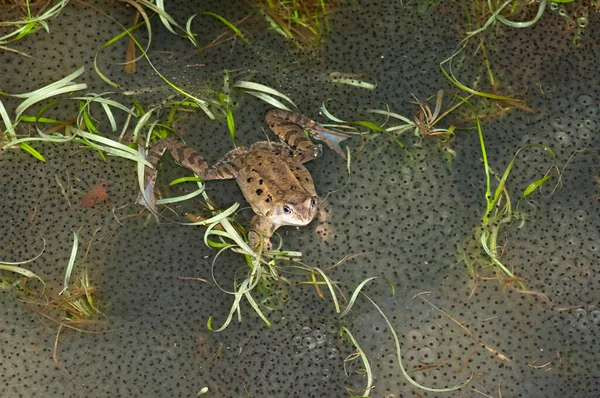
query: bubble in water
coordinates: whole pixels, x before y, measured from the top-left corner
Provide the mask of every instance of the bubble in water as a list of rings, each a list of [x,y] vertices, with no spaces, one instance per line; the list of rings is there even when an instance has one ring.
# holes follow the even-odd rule
[[[307,336],[303,338],[303,344],[301,344],[309,350],[311,350],[316,347],[316,341],[314,337],[310,336]]]
[[[578,97],[577,100],[580,104],[585,106],[589,106],[594,104],[594,102],[591,96],[587,95],[582,95]]]
[[[423,363],[430,363],[434,362],[435,356],[433,350],[427,347],[423,348],[421,348],[420,351],[419,361]]]
[[[578,134],[579,138],[586,140],[590,138],[591,136],[591,132],[588,128],[584,127],[580,127],[579,129],[578,127]]]
[[[597,117],[599,112],[598,107],[594,106],[591,106],[586,108],[584,113],[587,117],[591,118],[595,118]]]
[[[596,325],[600,324],[600,310],[595,310],[590,312],[590,319],[592,323]]]
[[[583,209],[579,209],[575,211],[575,216],[576,220],[580,221],[584,221],[587,219],[588,215],[587,211]]]
[[[412,330],[407,333],[407,339],[409,343],[413,344],[417,344],[421,342],[423,338],[423,337],[422,333],[417,330]]]
[[[555,141],[556,141],[561,145],[567,145],[571,144],[572,140],[572,134],[566,131],[559,131],[555,132],[554,137]]]
[[[553,118],[550,123],[553,127],[559,129],[563,129],[569,126],[569,121],[566,117],[562,116],[558,116],[558,117]]]
[[[329,359],[334,359],[338,357],[338,350],[334,347],[326,347],[325,352],[325,356]]]

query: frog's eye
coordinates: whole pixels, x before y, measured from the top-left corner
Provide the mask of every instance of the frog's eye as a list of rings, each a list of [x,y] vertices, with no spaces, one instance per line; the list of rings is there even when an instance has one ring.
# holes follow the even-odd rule
[[[315,198],[311,198],[310,205],[311,207],[315,207],[316,205],[316,200]]]
[[[292,208],[290,206],[286,205],[284,205],[283,208],[284,213],[287,214],[291,214],[292,212]]]

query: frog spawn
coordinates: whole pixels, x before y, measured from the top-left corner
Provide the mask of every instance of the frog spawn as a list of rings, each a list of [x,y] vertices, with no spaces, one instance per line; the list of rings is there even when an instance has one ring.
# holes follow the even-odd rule
[[[426,144],[412,163],[385,137],[371,138],[363,152],[353,157],[351,185],[327,198],[327,239],[320,240],[321,224],[280,230],[286,246],[304,251],[306,263],[327,267],[348,253],[361,255],[332,271],[332,277],[354,284],[370,275],[383,275],[396,282],[396,295],[391,297],[384,283],[366,290],[388,315],[399,334],[405,363],[420,383],[441,388],[474,371],[478,376],[471,386],[481,391],[496,392],[499,379],[503,396],[561,396],[595,397],[600,393],[596,376],[600,371],[597,335],[598,277],[598,154],[592,150],[576,151],[598,147],[599,99],[597,51],[593,46],[579,50],[570,47],[569,36],[545,15],[533,30],[509,30],[495,43],[502,53],[492,59],[509,86],[531,89],[533,115],[516,111],[482,125],[494,167],[501,171],[519,146],[542,142],[555,150],[564,167],[563,189],[548,199],[536,198],[539,208],[521,229],[507,230],[503,260],[512,265],[532,289],[551,297],[554,310],[530,296],[519,295],[492,281],[480,281],[471,300],[472,280],[456,250],[472,233],[483,211],[483,184],[478,143],[474,135],[457,133],[457,155],[450,172],[434,146]],[[364,388],[364,375],[345,376],[342,361],[354,349],[336,337],[337,324],[327,331],[328,342],[320,346],[308,340],[306,352],[298,357],[298,343],[335,318],[329,302],[319,299],[312,287],[293,287],[286,305],[267,314],[274,324],[269,330],[246,309],[242,324],[233,323],[223,334],[208,333],[205,326],[208,315],[224,318],[232,299],[215,288],[176,277],[209,277],[214,252],[203,247],[203,230],[169,225],[144,230],[139,218],[120,227],[109,210],[90,217],[95,209],[69,209],[55,184],[54,174],[66,181],[65,169],[73,176],[72,189],[82,194],[107,179],[110,198],[122,206],[135,200],[131,163],[115,159],[103,162],[95,154],[73,146],[35,145],[48,157],[45,165],[9,148],[0,159],[4,247],[1,260],[16,261],[34,257],[40,249],[35,238],[42,234],[50,243],[33,270],[59,287],[62,282],[72,231],[85,224],[81,234],[85,241],[102,226],[88,258],[96,282],[110,306],[105,309],[115,332],[103,335],[61,334],[58,359],[70,376],[52,364],[51,351],[57,331],[3,289],[0,331],[4,370],[0,375],[0,396],[191,396],[207,385],[212,396],[231,397],[249,394],[277,397],[347,397],[341,386]],[[271,61],[265,64],[237,42],[225,51],[207,54],[217,69],[231,65],[230,49],[236,55],[234,68],[266,69],[278,78],[261,77],[260,81],[286,91],[312,117],[325,97],[339,98],[348,107],[335,114],[352,121],[354,109],[373,108],[373,103],[386,102],[399,113],[410,115],[414,110],[408,92],[424,99],[442,85],[437,67],[441,53],[454,47],[456,15],[383,3],[337,13],[320,62],[282,56],[283,41],[273,32],[259,39],[258,48]],[[3,92],[25,92],[63,76],[64,69],[75,69],[96,50],[70,29],[84,19],[86,32],[104,42],[119,33],[90,9],[65,10],[52,24],[52,47],[43,37],[23,42],[29,53],[45,55],[33,61],[4,52],[1,74],[11,76]],[[436,395],[414,389],[399,373],[387,326],[367,304],[360,301],[351,327],[369,356],[378,379],[372,396]],[[199,117],[180,121],[178,129],[195,148],[210,148],[216,159],[232,147],[224,125]],[[155,37],[156,51],[173,51],[173,58],[154,57],[161,71],[184,81],[212,78],[195,69],[180,68],[195,63],[188,48],[169,35]],[[324,85],[325,67],[341,69],[349,65],[381,77],[377,91],[365,92],[352,87]],[[321,195],[346,183],[346,165],[326,150],[323,159],[308,165]],[[266,107],[248,102],[236,109],[240,144],[247,145],[263,138],[258,128]],[[508,184],[516,194],[547,170],[544,157],[533,151],[520,158]],[[131,87],[159,86],[152,71],[140,64],[138,74],[124,77],[118,67],[105,66],[110,76]],[[227,204],[243,200],[235,184],[215,183],[209,190],[211,198]],[[240,259],[223,256],[215,275],[221,286],[229,288]],[[244,17],[247,10],[206,3],[206,7],[235,21]],[[462,323],[473,336],[419,297],[423,291],[433,291],[424,297]],[[122,62],[122,51],[114,47],[104,50],[105,61]],[[184,21],[188,3],[174,2],[174,17]],[[72,103],[56,104],[65,119],[73,116]],[[144,97],[150,103],[161,103],[163,96]],[[326,355],[330,343],[338,353],[332,359]],[[164,173],[179,176],[173,163]],[[356,41],[351,49],[347,45],[350,32]],[[342,26],[353,31],[336,36]],[[310,355],[324,346],[325,355]],[[591,39],[598,27],[589,25]],[[205,30],[219,27],[207,21]],[[116,215],[131,214],[116,207]],[[65,63],[57,71],[56,58]]]

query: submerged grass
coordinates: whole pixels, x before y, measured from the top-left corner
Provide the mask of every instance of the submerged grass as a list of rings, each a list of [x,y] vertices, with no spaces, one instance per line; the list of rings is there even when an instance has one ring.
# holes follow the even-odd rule
[[[455,158],[456,154],[450,145],[455,136],[453,123],[447,128],[441,128],[436,125],[456,111],[464,103],[456,101],[457,97],[447,106],[446,110],[442,112],[443,90],[439,90],[435,96],[435,108],[433,112],[426,101],[420,101],[415,96],[415,103],[418,107],[412,118],[393,112],[389,109],[367,109],[367,113],[384,117],[384,121],[362,120],[347,121],[333,115],[325,106],[331,99],[326,99],[322,104],[321,110],[326,117],[336,123],[335,128],[345,130],[352,134],[356,134],[365,137],[369,131],[376,134],[382,134],[388,137],[408,155],[409,159],[413,159],[411,148],[400,139],[409,135],[420,139],[412,146],[421,147],[423,139],[430,139],[440,144],[449,155]],[[368,132],[361,132],[359,128],[366,128]]]
[[[492,66],[486,53],[486,44],[491,38],[485,35],[494,25],[504,25],[513,28],[527,28],[533,26],[542,16],[547,4],[547,0],[540,0],[537,5],[538,9],[534,18],[525,22],[515,22],[510,19],[512,16],[519,15],[531,6],[528,2],[516,2],[512,0],[506,0],[502,2],[487,0],[479,0],[477,1],[456,3],[460,5],[464,11],[467,19],[465,28],[466,32],[465,36],[455,48],[450,56],[439,63],[440,70],[447,79],[457,88],[472,95],[495,101],[502,101],[516,106],[523,101],[511,96],[498,94],[499,86],[492,71]],[[463,83],[456,76],[453,69],[453,62],[466,48],[471,39],[477,36],[481,36],[476,50],[481,53],[486,75],[490,85],[490,92],[478,90]],[[484,21],[481,26],[474,26],[471,14],[477,14],[476,20]]]
[[[73,244],[71,253],[65,273],[63,284],[63,289],[59,292],[59,297],[53,300],[49,304],[50,306],[65,311],[65,321],[76,322],[80,322],[92,319],[98,315],[103,315],[97,308],[94,303],[95,299],[96,289],[90,281],[87,269],[84,270],[82,274],[75,283],[71,283],[71,278],[77,255],[79,244],[79,239],[76,233],[73,231]]]
[[[284,252],[277,250],[266,253],[255,253],[247,246],[246,241],[238,229],[233,226],[235,222],[231,217],[236,206],[224,212],[217,212],[212,219],[199,222],[190,225],[208,225],[205,235],[205,244],[220,249],[213,262],[212,282],[223,292],[233,296],[233,302],[227,315],[220,327],[214,326],[212,316],[208,318],[207,326],[210,331],[221,332],[229,326],[236,315],[240,323],[242,319],[241,304],[245,300],[259,317],[268,326],[272,325],[252,294],[262,283],[271,280],[277,283],[292,284],[290,280],[283,275],[285,269],[293,270],[310,276],[309,280],[296,283],[313,285],[321,298],[326,298],[319,286],[324,286],[328,292],[333,304],[335,311],[339,316],[340,320],[349,314],[359,296],[366,298],[382,316],[388,325],[394,339],[399,366],[402,374],[416,388],[431,392],[445,392],[457,390],[467,384],[471,378],[450,388],[437,389],[422,385],[413,380],[404,366],[398,337],[388,318],[378,305],[362,291],[367,285],[378,277],[367,278],[355,287],[346,305],[342,308],[340,297],[346,303],[345,297],[339,288],[344,284],[333,280],[320,268],[307,266],[296,261],[291,266],[283,267],[276,264],[281,260],[298,260],[302,253]],[[226,251],[232,251],[244,255],[248,266],[247,270],[241,280],[235,279],[233,291],[229,291],[221,287],[214,277],[214,270],[217,257]],[[347,327],[341,327],[339,335],[346,335],[357,350],[356,357],[361,358],[367,377],[367,383],[362,396],[367,397],[372,389],[374,377],[367,356]],[[393,284],[388,280],[393,294],[395,289]],[[206,204],[211,203],[205,195]],[[352,356],[345,361],[353,360]]]
[[[44,289],[46,284],[45,284],[44,280],[32,271],[20,266],[31,263],[38,259],[43,253],[45,249],[46,243],[45,239],[42,236],[41,238],[43,242],[43,247],[39,254],[34,257],[34,258],[27,260],[16,262],[12,262],[0,261],[0,270],[2,270],[21,275],[27,278],[33,278],[38,280],[43,285]]]
[[[471,381],[472,376],[466,380],[451,387],[442,389],[428,387],[418,383],[410,376],[403,363],[400,341],[396,332],[390,321],[383,311],[372,298],[363,292],[366,285],[375,280],[381,278],[375,277],[371,277],[364,280],[354,288],[353,292],[344,310],[342,312],[338,304],[339,300],[336,292],[342,284],[332,280],[321,270],[317,268],[310,268],[318,275],[320,280],[313,280],[301,282],[303,284],[326,285],[333,301],[336,312],[339,316],[340,320],[347,316],[351,311],[358,297],[364,297],[383,318],[388,326],[393,338],[396,350],[396,355],[400,371],[406,380],[412,385],[417,388],[425,391],[437,393],[454,391],[463,387]],[[346,334],[357,350],[357,355],[363,362],[367,376],[367,384],[362,397],[367,397],[372,389],[373,374],[365,353],[356,342],[352,335],[347,328],[343,327],[340,330],[340,334]],[[394,295],[395,289],[394,284],[390,281],[385,279],[389,285]]]
[[[61,0],[55,1],[48,9],[47,6],[51,4],[50,2],[45,5],[42,5],[38,11],[38,15],[34,15],[33,4],[28,0],[21,2],[27,12],[21,19],[10,21],[0,21],[0,30],[12,30],[0,37],[0,50],[4,50],[16,53],[27,57],[31,57],[31,55],[11,47],[8,45],[22,39],[31,34],[43,29],[48,33],[50,32],[49,21],[59,15],[62,10],[69,2],[69,0]],[[0,10],[2,10],[2,6],[0,3]]]
[[[510,196],[506,187],[507,180],[519,154],[524,150],[530,148],[540,148],[551,157],[553,164],[544,176],[530,183],[524,190],[519,199],[524,200],[554,177],[557,177],[557,187],[560,182],[560,172],[556,164],[556,155],[549,147],[539,144],[532,144],[519,148],[512,158],[507,167],[501,175],[496,174],[489,165],[482,128],[474,106],[466,99],[461,97],[461,100],[471,108],[475,116],[478,135],[480,143],[486,181],[486,189],[485,193],[486,207],[480,226],[481,230],[479,241],[491,264],[499,268],[504,275],[503,277],[499,275],[498,279],[510,282],[517,282],[522,290],[527,290],[521,278],[517,277],[513,270],[509,269],[501,260],[502,247],[498,243],[498,236],[502,228],[515,220],[519,220],[522,226],[525,221],[524,215],[514,210]],[[492,174],[498,184],[492,194]]]
[[[340,6],[340,0],[257,0],[256,5],[267,22],[268,22],[272,29],[293,42],[299,49],[305,49],[316,46],[320,43],[321,38],[324,33],[329,30],[328,15]]]

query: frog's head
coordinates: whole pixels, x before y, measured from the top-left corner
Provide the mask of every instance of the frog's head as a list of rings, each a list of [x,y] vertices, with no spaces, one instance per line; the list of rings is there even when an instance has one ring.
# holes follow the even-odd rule
[[[318,198],[317,196],[311,196],[297,203],[287,202],[283,202],[273,208],[271,213],[268,217],[271,222],[275,225],[303,226],[309,224],[314,218],[317,212]]]

